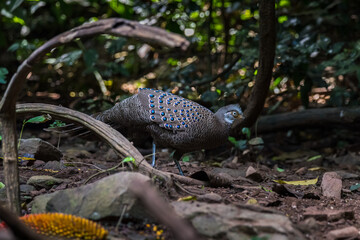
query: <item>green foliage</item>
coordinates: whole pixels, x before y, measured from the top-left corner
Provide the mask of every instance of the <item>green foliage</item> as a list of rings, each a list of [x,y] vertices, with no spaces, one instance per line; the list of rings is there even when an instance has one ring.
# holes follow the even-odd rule
[[[0,60],[0,84],[5,84],[7,72],[14,73],[20,63],[26,59],[34,50],[56,35],[87,22],[91,22],[105,18],[120,17],[143,22],[155,26],[186,36],[192,45],[186,54],[156,46],[147,46],[135,40],[106,35],[80,40],[57,48],[48,53],[42,64],[35,64],[31,78],[37,81],[32,92],[53,92],[61,94],[60,103],[66,106],[73,100],[65,97],[69,92],[82,93],[80,97],[91,98],[104,93],[100,91],[99,82],[103,81],[110,96],[115,97],[138,87],[151,87],[165,90],[177,88],[184,97],[200,101],[206,106],[212,106],[214,110],[228,103],[239,102],[245,105],[256,76],[258,67],[259,25],[258,1],[240,1],[220,0],[206,1],[196,0],[138,1],[134,0],[126,1],[109,0],[59,1],[52,3],[45,1],[16,0],[0,2],[1,13],[0,20],[0,47],[3,51]],[[326,104],[336,106],[359,105],[360,71],[360,27],[358,16],[359,3],[355,1],[341,1],[311,0],[301,1],[280,0],[276,2],[277,22],[277,41],[274,80],[269,90],[274,94],[289,92],[292,96],[285,96],[281,103],[291,106],[288,102],[300,100],[305,107],[310,106],[309,96],[314,88],[326,88],[330,93],[330,98],[326,100]],[[216,79],[213,78],[229,66],[234,66]],[[95,104],[94,111],[99,111],[102,104]],[[193,88],[193,82],[206,82]],[[275,102],[278,106],[274,106],[271,111],[275,111],[282,104]],[[100,78],[95,78],[95,71]]]
[[[136,168],[136,162],[134,158],[132,157],[127,157],[123,159],[121,163],[123,164],[126,163],[132,163]]]
[[[7,73],[8,75],[8,70],[5,68],[0,68],[0,84],[6,84],[6,80],[5,80],[6,78]]]
[[[66,123],[65,123],[60,120],[56,120],[51,124],[50,124],[49,128],[53,128],[62,127],[66,126]]]
[[[1,182],[0,183],[0,189],[4,188],[5,186],[5,184]]]
[[[27,120],[24,120],[22,126],[20,133],[19,139],[18,142],[18,147],[19,149],[20,145],[24,128],[27,123],[32,123],[37,124],[46,122],[50,120],[51,120],[51,116],[48,114],[46,115],[42,115],[31,118]]]

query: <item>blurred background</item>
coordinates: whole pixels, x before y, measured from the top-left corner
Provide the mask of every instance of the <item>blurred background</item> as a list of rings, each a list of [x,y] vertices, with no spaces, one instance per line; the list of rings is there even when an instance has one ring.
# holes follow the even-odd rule
[[[42,62],[36,65],[19,99],[20,102],[45,102],[64,105],[88,113],[92,113],[109,108],[116,102],[136,92],[138,87],[150,87],[172,92],[196,101],[214,110],[226,104],[238,102],[245,108],[255,79],[258,65],[259,25],[258,1],[196,0],[139,1],[133,0],[71,0],[49,1],[27,0],[6,0],[0,2],[0,91],[2,95],[18,66],[37,48],[56,35],[87,22],[91,22],[106,18],[118,17],[138,21],[144,24],[160,27],[169,31],[183,35],[192,43],[189,50],[185,52],[145,44],[136,40],[104,35],[79,40],[53,50]],[[343,0],[332,1],[320,0],[309,0],[301,1],[279,0],[276,4],[277,34],[276,58],[272,82],[269,91],[269,97],[265,105],[264,114],[292,111],[302,108],[337,106],[350,106],[359,104],[360,70],[360,2]]]

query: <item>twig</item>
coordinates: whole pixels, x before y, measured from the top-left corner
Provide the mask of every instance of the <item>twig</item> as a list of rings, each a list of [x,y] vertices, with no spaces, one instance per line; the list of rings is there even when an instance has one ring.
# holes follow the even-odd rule
[[[148,210],[152,216],[153,216],[157,219],[163,224],[169,227],[169,228],[173,233],[174,238],[178,240],[198,240],[202,239],[197,233],[193,227],[193,226],[189,224],[178,216],[176,214],[174,211],[164,199],[160,197],[154,187],[147,183],[141,183],[134,181],[129,188],[132,193],[139,199]]]

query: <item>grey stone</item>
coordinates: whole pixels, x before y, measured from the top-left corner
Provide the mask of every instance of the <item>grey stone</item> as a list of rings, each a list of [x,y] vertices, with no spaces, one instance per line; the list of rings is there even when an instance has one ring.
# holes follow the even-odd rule
[[[61,162],[57,161],[50,161],[46,163],[43,167],[43,169],[47,169],[57,171],[59,171],[65,168],[65,165],[60,161]]]
[[[324,173],[321,184],[321,187],[323,195],[327,197],[332,197],[340,199],[341,198],[342,182],[341,177],[335,172],[328,172]]]
[[[68,180],[61,179],[50,176],[44,175],[41,175],[37,176],[33,176],[28,179],[27,184],[32,185],[36,188],[39,189],[43,188],[48,189],[55,185],[58,185],[64,182],[67,182]]]
[[[34,186],[26,184],[22,184],[21,186],[20,184],[20,193],[22,194],[29,195],[31,191],[35,191],[36,190]]]
[[[47,194],[36,197],[33,202],[32,209],[32,213],[49,212],[61,212],[75,215],[94,220],[97,220],[108,217],[119,217],[126,205],[126,212],[125,217],[131,217],[137,219],[151,218],[146,212],[146,210],[142,207],[128,190],[131,183],[135,180],[142,182],[151,182],[150,178],[139,173],[129,172],[121,172],[99,180],[99,181],[76,188],[71,189],[61,190],[51,194]]]
[[[219,195],[215,193],[206,193],[208,194],[201,195],[197,197],[197,198],[198,201],[202,201],[212,203],[218,203],[222,201],[222,197]]]
[[[293,225],[287,217],[281,214],[258,211],[241,208],[234,205],[214,204],[199,202],[172,202],[172,205],[178,215],[189,220],[199,233],[209,238],[234,239],[251,239],[252,236],[267,236],[268,239],[301,240],[305,238]]]
[[[23,139],[20,141],[19,156],[25,156],[26,154],[33,155],[35,159],[45,161],[49,161],[54,160],[58,161],[62,158],[62,153],[55,147],[49,143],[38,138],[30,138],[28,139]]]

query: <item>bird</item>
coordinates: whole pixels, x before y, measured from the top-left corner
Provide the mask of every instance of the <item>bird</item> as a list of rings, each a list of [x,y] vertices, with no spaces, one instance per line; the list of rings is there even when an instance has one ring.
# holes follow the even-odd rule
[[[155,167],[155,156],[156,146],[175,149],[172,157],[179,171],[180,175],[184,175],[178,160],[187,152],[204,149],[212,149],[224,144],[228,141],[231,127],[236,122],[244,118],[241,108],[238,104],[233,104],[222,107],[215,113],[203,106],[195,102],[171,93],[160,90],[147,88],[139,88],[138,93],[117,103],[111,108],[95,115],[93,117],[109,125],[120,132],[146,132],[153,138],[153,153],[151,166]]]

